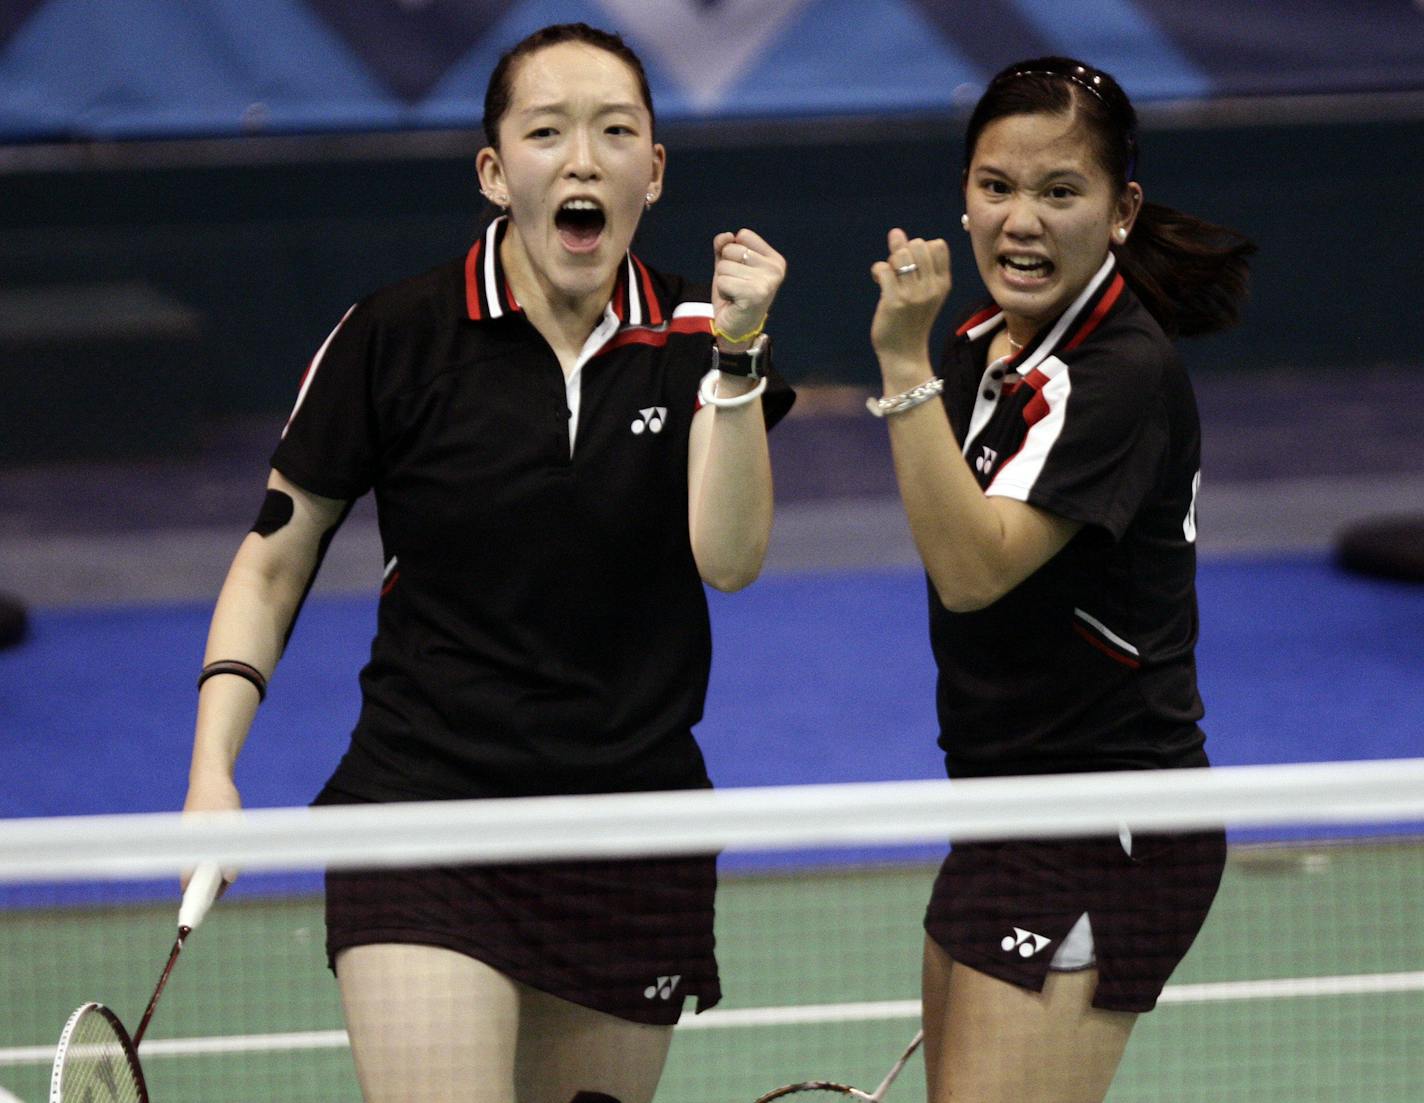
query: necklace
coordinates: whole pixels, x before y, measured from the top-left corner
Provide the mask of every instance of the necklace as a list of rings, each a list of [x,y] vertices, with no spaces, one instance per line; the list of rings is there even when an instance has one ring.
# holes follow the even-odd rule
[[[1024,345],[1016,341],[1005,331],[1005,336],[1008,342],[1012,352],[1017,353],[1023,351]]]

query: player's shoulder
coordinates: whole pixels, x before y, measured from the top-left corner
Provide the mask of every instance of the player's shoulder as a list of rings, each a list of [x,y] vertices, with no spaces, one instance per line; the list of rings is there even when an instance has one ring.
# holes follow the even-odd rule
[[[324,364],[342,366],[342,373],[358,372],[364,376],[374,395],[387,397],[429,380],[449,362],[466,327],[459,325],[465,314],[463,263],[456,259],[366,293],[351,306],[323,346],[320,354]]]
[[[401,326],[424,321],[444,322],[458,320],[465,313],[463,260],[455,257],[418,274],[395,281],[368,293],[357,302],[355,312],[370,322],[390,326]]]
[[[644,284],[642,290],[652,295],[665,312],[670,314],[679,307],[694,308],[701,304],[711,304],[711,289],[708,283],[691,280],[680,274],[660,269],[634,255],[632,262],[635,276]]]
[[[1120,299],[1086,338],[1056,351],[1056,355],[1079,377],[1101,376],[1117,384],[1126,383],[1139,387],[1157,387],[1182,370],[1176,347],[1157,321],[1130,289],[1125,289]]]

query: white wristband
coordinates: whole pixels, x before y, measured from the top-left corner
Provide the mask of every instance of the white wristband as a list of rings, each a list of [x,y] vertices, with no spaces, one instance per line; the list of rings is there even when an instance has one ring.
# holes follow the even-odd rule
[[[704,403],[719,408],[728,409],[747,405],[759,398],[767,387],[768,379],[763,375],[755,386],[746,393],[731,397],[719,397],[716,392],[719,372],[713,371],[707,373],[703,378],[699,392],[699,396]]]

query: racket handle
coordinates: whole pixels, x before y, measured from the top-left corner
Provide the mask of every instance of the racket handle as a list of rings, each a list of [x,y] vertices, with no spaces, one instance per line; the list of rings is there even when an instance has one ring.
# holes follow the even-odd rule
[[[183,896],[178,917],[178,927],[192,930],[197,928],[214,902],[223,885],[221,868],[217,863],[205,862],[197,867]]]

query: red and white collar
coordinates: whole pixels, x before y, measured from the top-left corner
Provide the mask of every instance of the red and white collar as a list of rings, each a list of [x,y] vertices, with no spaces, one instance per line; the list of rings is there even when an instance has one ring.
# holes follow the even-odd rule
[[[508,227],[508,216],[501,216],[490,223],[481,238],[474,243],[464,261],[467,316],[475,322],[523,312],[509,284],[500,255],[500,246]],[[609,305],[623,326],[661,326],[665,320],[665,307],[658,301],[649,270],[630,250],[624,257]]]
[[[1125,281],[1116,268],[1116,258],[1110,251],[1102,265],[1083,290],[1056,321],[1014,356],[1006,358],[1020,374],[1026,374],[1044,360],[1060,351],[1068,351],[1083,343],[1100,324],[1120,297],[1125,287]],[[973,315],[958,327],[955,335],[973,342],[991,333],[1004,323],[1003,312],[998,306],[991,305]]]

